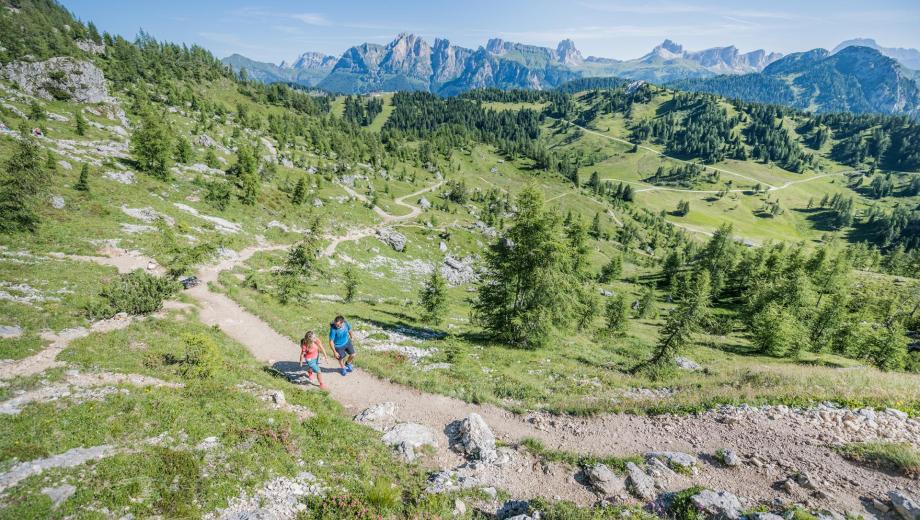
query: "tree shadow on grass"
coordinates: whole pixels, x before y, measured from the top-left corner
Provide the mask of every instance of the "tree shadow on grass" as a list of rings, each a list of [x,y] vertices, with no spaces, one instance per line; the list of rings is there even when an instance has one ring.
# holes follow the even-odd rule
[[[396,318],[396,321],[387,321],[359,316],[355,316],[355,318],[385,331],[400,334],[410,338],[423,341],[440,340],[446,338],[446,333],[431,329],[416,326],[408,322],[409,316],[400,312],[380,311],[384,314],[388,314]]]

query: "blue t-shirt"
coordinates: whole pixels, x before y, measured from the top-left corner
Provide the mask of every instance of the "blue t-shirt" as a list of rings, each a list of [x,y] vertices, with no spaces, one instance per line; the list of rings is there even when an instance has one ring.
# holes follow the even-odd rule
[[[346,320],[340,328],[336,328],[334,324],[330,324],[330,329],[329,338],[336,347],[344,347],[349,341],[349,332],[351,328],[349,323]]]

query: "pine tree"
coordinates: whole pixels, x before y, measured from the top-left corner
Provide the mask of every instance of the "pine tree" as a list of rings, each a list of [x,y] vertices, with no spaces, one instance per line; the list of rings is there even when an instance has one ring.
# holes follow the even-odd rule
[[[599,211],[594,217],[590,228],[589,233],[592,237],[596,239],[601,239],[602,234],[600,215]]]
[[[37,101],[33,100],[30,104],[29,109],[29,119],[33,121],[41,121],[47,119],[47,114],[44,108]]]
[[[84,136],[86,132],[87,128],[87,124],[85,119],[82,114],[82,110],[77,109],[74,114],[75,126],[75,130],[78,136]]]
[[[90,191],[89,182],[89,165],[86,163],[84,163],[81,168],[81,169],[77,183],[74,185],[74,189],[78,191],[88,192]]]
[[[188,139],[184,136],[179,135],[176,140],[174,154],[175,160],[177,163],[186,164],[190,162],[193,155],[193,149]]]
[[[672,362],[676,355],[689,344],[693,334],[707,317],[710,295],[710,278],[708,270],[699,270],[684,289],[677,306],[668,316],[665,324],[659,333],[658,341],[655,353],[645,366],[663,366]]]
[[[606,265],[602,269],[598,277],[598,281],[602,283],[609,283],[621,277],[623,265],[622,256],[618,254],[614,254]]]
[[[206,165],[211,168],[217,168],[221,165],[215,152],[212,148],[208,148],[205,154],[205,158],[204,160]]]
[[[239,177],[238,185],[240,193],[239,194],[239,198],[242,203],[246,205],[253,205],[256,203],[261,187],[261,182],[257,173],[246,173]]]
[[[350,265],[343,271],[343,284],[345,293],[343,299],[345,303],[351,303],[354,299],[357,293],[357,289],[359,284],[354,268]]]
[[[658,314],[655,298],[655,290],[653,286],[650,285],[645,287],[640,297],[637,311],[637,317],[641,319],[647,319],[656,318]]]
[[[29,132],[27,127],[23,125],[20,138],[13,154],[6,162],[0,176],[0,232],[33,231],[38,227],[40,219],[36,209],[45,196],[50,180],[50,174],[43,165],[40,156],[40,148]]]
[[[436,267],[432,272],[431,277],[427,280],[419,294],[419,304],[423,310],[423,318],[426,322],[438,324],[442,322],[447,310],[447,302],[446,285],[439,271]]]
[[[577,284],[568,271],[565,242],[562,237],[559,215],[545,209],[542,192],[529,185],[516,198],[517,210],[506,233],[485,253],[486,272],[473,305],[473,320],[494,338],[512,345],[534,348],[546,345],[556,324],[565,323],[572,315],[571,289]]]
[[[161,180],[169,180],[169,165],[172,148],[169,132],[167,127],[157,115],[145,110],[142,115],[142,120],[139,128],[133,133],[131,141],[132,153],[137,164],[139,170]]]
[[[620,334],[625,333],[628,326],[627,304],[623,295],[617,294],[609,298],[607,302],[605,311],[606,319],[606,328],[609,333]]]
[[[291,195],[291,200],[292,204],[300,206],[304,203],[306,195],[306,185],[304,177],[300,177],[295,185]]]

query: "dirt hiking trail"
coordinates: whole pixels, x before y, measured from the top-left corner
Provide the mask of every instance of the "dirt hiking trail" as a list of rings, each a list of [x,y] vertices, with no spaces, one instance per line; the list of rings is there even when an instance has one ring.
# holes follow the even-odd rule
[[[419,423],[434,431],[439,443],[434,457],[426,462],[445,470],[463,465],[464,459],[449,449],[446,426],[473,413],[481,415],[500,441],[514,445],[526,438],[538,438],[548,448],[601,456],[632,456],[650,451],[681,451],[699,458],[695,476],[674,475],[664,488],[681,489],[693,484],[730,492],[752,503],[776,498],[840,512],[858,512],[869,517],[868,500],[884,497],[890,489],[915,489],[916,481],[871,470],[849,463],[829,447],[827,422],[812,419],[804,412],[746,408],[708,412],[696,415],[651,417],[617,414],[578,418],[533,413],[522,417],[492,405],[476,405],[450,397],[422,392],[375,377],[361,369],[361,343],[357,342],[356,371],[342,377],[333,358],[323,362],[324,378],[331,396],[342,404],[351,415],[382,402],[396,403],[398,421]],[[208,285],[217,280],[219,273],[241,264],[257,252],[284,249],[286,245],[257,245],[241,251],[238,256],[201,269],[198,275],[203,283],[185,292],[198,302],[200,318],[205,324],[218,326],[223,332],[245,346],[256,358],[287,374],[298,373],[299,346],[225,295],[213,291]],[[480,481],[504,488],[516,498],[530,498],[539,495],[572,500],[585,506],[598,500],[574,469],[558,464],[546,464],[520,449],[513,465],[478,469]],[[83,257],[79,258],[117,266],[123,273],[148,262],[139,255],[130,252],[131,260],[119,259],[116,251],[109,251],[110,258]],[[920,445],[920,426],[917,421],[904,418],[894,433],[916,446]],[[725,447],[736,451],[742,458],[742,465],[730,469],[712,461],[712,454]],[[782,483],[797,472],[807,472],[816,487],[783,488]],[[393,217],[405,220],[421,213],[419,209],[404,217]],[[311,384],[303,389],[316,390]]]

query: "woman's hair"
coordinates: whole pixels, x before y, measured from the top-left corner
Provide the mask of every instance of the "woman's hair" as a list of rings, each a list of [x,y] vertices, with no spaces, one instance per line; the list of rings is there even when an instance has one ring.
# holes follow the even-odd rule
[[[312,330],[308,331],[307,331],[303,340],[303,343],[309,343],[313,342],[316,338],[316,333]]]

